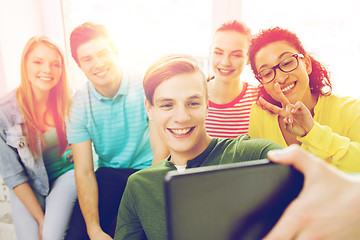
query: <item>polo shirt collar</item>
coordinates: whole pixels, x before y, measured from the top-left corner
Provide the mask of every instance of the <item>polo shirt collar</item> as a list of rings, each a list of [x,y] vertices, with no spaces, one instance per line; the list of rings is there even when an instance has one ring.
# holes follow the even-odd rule
[[[193,159],[187,161],[187,167],[185,168],[191,168],[200,167],[209,154],[213,149],[217,143],[218,138],[212,138],[211,142],[210,143],[206,149],[203,152]],[[166,163],[166,165],[169,166],[174,166],[174,165],[171,161],[171,155],[167,158]]]

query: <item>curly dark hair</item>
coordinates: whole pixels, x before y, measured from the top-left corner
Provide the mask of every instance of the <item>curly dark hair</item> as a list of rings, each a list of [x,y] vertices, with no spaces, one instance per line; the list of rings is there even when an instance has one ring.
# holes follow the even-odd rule
[[[332,85],[330,81],[330,74],[324,65],[316,60],[311,56],[307,54],[302,44],[296,34],[288,30],[277,27],[268,29],[264,30],[257,34],[253,36],[250,42],[249,53],[249,59],[253,73],[256,75],[258,74],[255,64],[255,56],[258,51],[270,43],[280,41],[286,41],[300,53],[307,56],[311,59],[312,67],[312,71],[309,77],[309,83],[312,94],[330,95],[332,90]],[[281,104],[273,99],[266,91],[264,87],[260,84],[260,90],[259,97],[262,97],[269,102],[277,106],[281,106]],[[328,87],[327,91],[324,87]]]

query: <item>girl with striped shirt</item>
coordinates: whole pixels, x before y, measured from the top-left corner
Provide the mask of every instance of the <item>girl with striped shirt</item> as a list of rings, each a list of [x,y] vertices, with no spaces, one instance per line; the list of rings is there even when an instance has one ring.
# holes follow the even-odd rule
[[[244,24],[240,23],[235,21],[221,25],[215,32],[212,44],[210,57],[212,70],[214,74],[210,79],[208,83],[209,91],[209,109],[206,121],[206,129],[208,134],[212,137],[231,138],[235,138],[241,134],[248,134],[250,112],[251,106],[258,99],[258,88],[240,80],[240,76],[248,59],[247,55],[248,51],[251,32]]]

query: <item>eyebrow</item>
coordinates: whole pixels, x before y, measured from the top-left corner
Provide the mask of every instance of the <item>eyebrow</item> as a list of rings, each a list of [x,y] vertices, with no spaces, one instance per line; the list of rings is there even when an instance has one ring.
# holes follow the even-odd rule
[[[201,99],[201,95],[197,94],[195,95],[191,96],[187,99]]]
[[[29,60],[34,61],[44,61],[46,60],[42,57],[41,57],[35,56],[37,57],[29,58]],[[62,63],[63,62],[59,59],[55,59],[49,62],[52,63],[56,63],[54,62],[58,63]]]
[[[89,55],[85,55],[87,56],[83,56],[79,58],[79,61],[82,61],[86,59],[91,58],[91,56]]]
[[[35,60],[44,60],[44,58],[36,56],[32,58],[30,58],[28,59]]]
[[[155,99],[154,103],[157,104],[157,103],[166,102],[174,101],[174,99],[170,98],[163,97],[165,98],[161,98]],[[201,95],[199,94],[195,94],[197,95],[193,95],[187,98],[187,100],[197,99],[201,99]]]
[[[165,102],[173,101],[173,99],[169,98],[157,98],[159,99],[155,99],[154,103],[158,103]]]
[[[237,50],[231,51],[231,53],[233,53],[238,52],[243,53],[243,50],[239,49]],[[220,48],[216,47],[214,47],[214,50],[218,50],[224,52],[224,50]]]
[[[265,68],[272,68],[267,64],[265,64],[261,66],[258,71],[259,73],[263,68],[267,67]],[[285,52],[281,54],[278,56],[279,61],[284,55],[291,53],[294,54],[291,52]],[[274,66],[277,65],[276,63]]]
[[[95,53],[95,55],[101,54],[106,52],[109,50],[106,48],[104,48]],[[91,55],[86,55],[81,57],[80,56],[79,61],[82,60],[87,59],[85,58],[90,58],[93,56]]]

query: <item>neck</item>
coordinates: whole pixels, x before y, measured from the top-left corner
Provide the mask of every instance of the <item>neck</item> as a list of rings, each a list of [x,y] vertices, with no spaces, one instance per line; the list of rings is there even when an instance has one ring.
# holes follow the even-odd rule
[[[118,91],[120,87],[121,81],[115,81],[110,85],[112,86],[109,86],[101,88],[95,87],[96,90],[103,96],[107,98],[113,98],[116,94]]]
[[[314,117],[314,109],[317,103],[319,95],[317,94],[310,94],[308,98],[307,99],[303,99],[302,101],[304,104],[309,110],[312,114]]]
[[[201,140],[197,143],[197,145],[192,148],[190,149],[192,150],[181,152],[175,151],[170,149],[171,160],[174,165],[182,166],[187,164],[188,161],[193,159],[200,155],[209,145],[211,141],[212,138],[210,137],[206,134],[206,136]]]
[[[122,79],[122,74],[119,68],[118,70],[118,74],[116,74],[115,78],[108,86],[101,88],[99,88],[95,87],[95,89],[103,96],[109,98],[113,98],[117,93],[120,87]]]
[[[244,83],[240,81],[240,79],[232,81],[226,82],[222,81],[218,81],[215,79],[210,82],[209,83],[209,100],[217,104],[225,104],[230,102],[236,98],[242,91],[244,87]]]
[[[49,95],[49,91],[37,91],[33,89],[33,94],[35,102],[35,106],[46,106],[48,101]]]

